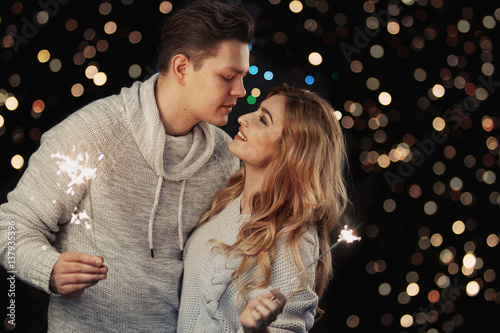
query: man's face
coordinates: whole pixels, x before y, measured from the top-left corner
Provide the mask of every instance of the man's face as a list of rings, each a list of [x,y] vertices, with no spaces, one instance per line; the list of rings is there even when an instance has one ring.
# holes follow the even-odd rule
[[[243,77],[248,73],[249,67],[249,47],[247,44],[232,40],[219,43],[218,51],[216,55],[204,60],[201,68],[195,71],[193,62],[188,65],[185,86],[186,90],[185,99],[186,111],[186,116],[193,118],[194,122],[204,121],[217,126],[222,126],[228,123],[228,116],[236,102],[238,97],[244,97],[246,93],[243,84]]]

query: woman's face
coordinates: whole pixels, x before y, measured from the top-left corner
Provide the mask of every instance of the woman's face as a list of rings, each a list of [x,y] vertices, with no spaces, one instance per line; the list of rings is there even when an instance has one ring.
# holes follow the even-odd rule
[[[230,151],[236,156],[245,162],[246,166],[258,169],[265,169],[275,154],[278,150],[278,144],[282,135],[286,98],[281,95],[274,95],[263,101],[257,111],[243,115],[237,120],[240,124],[239,132],[229,146]]]

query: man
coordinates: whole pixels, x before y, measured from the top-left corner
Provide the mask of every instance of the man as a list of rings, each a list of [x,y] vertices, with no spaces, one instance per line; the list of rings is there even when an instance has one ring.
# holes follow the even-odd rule
[[[203,0],[192,3],[169,18],[162,31],[159,59],[160,72],[143,83],[139,82],[115,95],[94,102],[76,112],[44,135],[39,149],[31,158],[28,167],[16,188],[8,196],[8,202],[0,206],[0,258],[3,266],[9,270],[7,230],[14,228],[17,277],[36,287],[51,293],[48,316],[49,332],[175,332],[179,299],[180,281],[183,268],[182,253],[185,240],[201,216],[210,206],[213,196],[240,165],[227,148],[230,137],[214,125],[225,125],[238,97],[244,97],[243,79],[249,68],[249,44],[253,36],[253,21],[247,12],[236,6]]]

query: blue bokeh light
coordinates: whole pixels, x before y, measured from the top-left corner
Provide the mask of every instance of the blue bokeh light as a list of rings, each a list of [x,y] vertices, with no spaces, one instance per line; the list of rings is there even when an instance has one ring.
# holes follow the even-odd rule
[[[313,76],[309,75],[307,76],[306,76],[305,80],[306,84],[311,85],[315,82],[315,80]]]

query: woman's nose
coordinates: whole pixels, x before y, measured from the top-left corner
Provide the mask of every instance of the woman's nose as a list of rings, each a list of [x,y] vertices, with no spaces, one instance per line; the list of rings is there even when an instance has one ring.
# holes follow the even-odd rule
[[[238,123],[241,125],[246,127],[248,124],[248,115],[250,114],[246,114],[241,116],[238,118]]]

